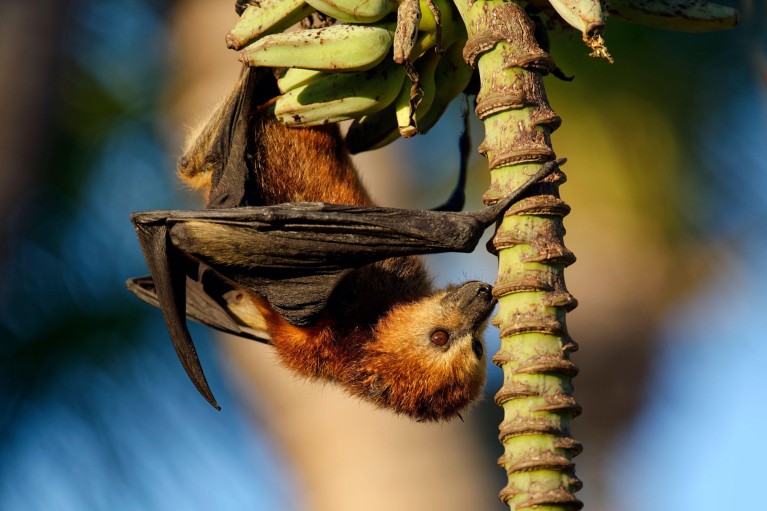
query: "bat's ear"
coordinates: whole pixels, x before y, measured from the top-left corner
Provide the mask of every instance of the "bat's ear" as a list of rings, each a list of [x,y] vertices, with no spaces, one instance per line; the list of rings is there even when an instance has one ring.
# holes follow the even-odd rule
[[[168,237],[166,219],[155,212],[148,213],[134,213],[131,217],[138,235],[139,242],[152,275],[158,302],[175,349],[183,367],[198,390],[216,409],[221,410],[214,397],[206,380],[195,348],[186,324],[186,269],[191,263],[172,246]]]

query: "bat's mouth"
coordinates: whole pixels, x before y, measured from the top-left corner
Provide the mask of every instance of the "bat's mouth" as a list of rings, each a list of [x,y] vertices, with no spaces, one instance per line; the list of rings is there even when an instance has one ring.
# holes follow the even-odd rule
[[[447,301],[455,306],[460,308],[474,327],[478,326],[487,319],[494,307],[497,301],[492,294],[492,286],[486,283],[479,281],[470,281],[456,288],[444,297],[442,301]]]

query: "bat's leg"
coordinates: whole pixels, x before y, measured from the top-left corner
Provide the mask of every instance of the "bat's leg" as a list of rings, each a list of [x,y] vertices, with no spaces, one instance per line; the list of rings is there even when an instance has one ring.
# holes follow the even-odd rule
[[[142,214],[137,214],[132,217],[141,247],[153,278],[160,307],[176,352],[182,365],[195,386],[211,405],[220,410],[219,406],[214,397],[206,380],[195,348],[186,324],[186,275],[184,268],[188,263],[171,244],[168,238],[168,229],[164,219],[142,218]]]
[[[453,191],[447,201],[438,207],[433,209],[435,211],[461,211],[465,204],[465,188],[466,184],[468,163],[471,147],[469,128],[468,111],[463,111],[463,131],[459,139],[460,161],[458,181]]]

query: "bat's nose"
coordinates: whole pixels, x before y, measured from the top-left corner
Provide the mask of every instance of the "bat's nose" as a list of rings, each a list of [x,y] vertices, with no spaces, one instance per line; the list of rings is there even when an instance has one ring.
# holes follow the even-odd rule
[[[492,291],[493,287],[489,284],[483,282],[479,282],[477,287],[476,294],[479,297],[492,297]]]
[[[480,282],[477,288],[476,293],[477,298],[479,301],[487,303],[488,307],[490,308],[494,307],[497,301],[492,292],[494,287],[484,282]]]

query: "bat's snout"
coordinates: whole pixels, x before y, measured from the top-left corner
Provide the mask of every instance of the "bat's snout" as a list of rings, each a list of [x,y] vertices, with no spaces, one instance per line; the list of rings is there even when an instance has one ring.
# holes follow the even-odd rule
[[[452,292],[445,296],[444,300],[450,302],[455,306],[459,307],[470,321],[476,325],[487,319],[497,301],[492,294],[492,285],[479,281],[470,281],[453,290]]]
[[[493,288],[491,285],[481,281],[471,281],[463,284],[454,290],[454,297],[457,301],[465,303],[467,305],[472,302],[476,301],[481,302],[496,302],[492,295]]]

